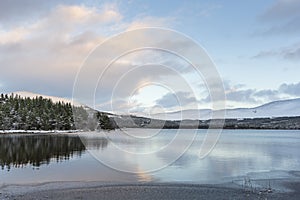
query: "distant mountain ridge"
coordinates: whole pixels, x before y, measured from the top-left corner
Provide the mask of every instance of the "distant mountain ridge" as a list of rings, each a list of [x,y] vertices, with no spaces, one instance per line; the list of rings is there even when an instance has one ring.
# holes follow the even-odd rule
[[[226,109],[225,112],[226,113],[225,118],[230,119],[256,118],[262,118],[285,117],[291,117],[300,116],[300,98],[294,98],[296,99],[281,100],[270,102],[257,107],[249,108],[242,108]],[[197,119],[204,120],[211,119],[213,111],[212,109],[189,109],[191,110],[186,110],[154,114],[150,118],[154,119],[173,120],[189,119],[193,120]],[[13,93],[21,96],[22,97],[26,97],[33,98],[37,96],[42,96],[43,98],[50,99],[55,103],[61,101],[61,102],[70,103],[76,106],[81,106],[82,104],[75,102],[67,98],[58,97],[39,94],[34,93],[25,91],[18,91]],[[110,116],[117,116],[117,115],[110,113],[106,113]],[[224,110],[219,111],[215,111],[218,116],[218,112],[224,112]]]
[[[284,117],[289,117],[300,116],[300,98],[295,98],[297,99],[281,100],[272,102],[264,104],[263,105],[251,108],[245,108],[225,109],[225,118],[229,119],[250,118],[261,118]],[[196,109],[192,110],[186,110],[174,112],[155,114],[151,116],[152,118],[159,119],[177,120],[184,119],[195,119],[206,120],[211,118],[213,110],[209,109]],[[188,116],[188,118],[184,117],[183,119],[181,116]],[[222,111],[216,111],[217,113]]]

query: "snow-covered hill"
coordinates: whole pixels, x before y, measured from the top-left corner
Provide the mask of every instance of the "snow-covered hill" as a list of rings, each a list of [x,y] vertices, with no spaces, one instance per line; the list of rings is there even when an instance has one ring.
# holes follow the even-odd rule
[[[224,112],[226,112],[226,118],[233,118],[237,119],[246,118],[260,118],[285,117],[300,116],[300,98],[296,98],[298,99],[283,100],[271,102],[257,107],[251,108],[246,108],[228,109]],[[151,116],[146,116],[148,117],[156,119],[170,120],[193,119],[199,119],[203,120],[210,119],[212,115],[212,109],[202,109],[198,110],[186,110],[174,112],[155,114]],[[18,91],[13,94],[17,94],[22,97],[26,97],[33,98],[37,96],[42,96],[43,98],[47,98],[52,99],[53,102],[57,102],[62,101],[60,102],[70,103],[76,106],[83,105],[77,102],[72,102],[72,100],[66,98],[50,96],[33,93],[25,91]],[[219,116],[221,115],[217,113],[220,113],[224,111],[216,111],[216,115]]]
[[[13,92],[13,94],[18,95],[19,95],[24,98],[33,98],[37,97],[42,96],[43,98],[50,99],[55,103],[59,102],[60,100],[60,102],[71,103],[71,104],[76,106],[80,106],[80,103],[74,102],[72,102],[72,100],[66,98],[51,96],[39,94],[25,91],[16,91],[18,92]]]
[[[285,100],[276,101],[252,108],[248,108],[226,109],[226,118],[260,118],[279,117],[283,117],[300,116],[300,98],[295,99]],[[212,114],[212,110],[208,109],[201,109],[199,110],[186,110],[175,112],[156,114],[151,116],[152,118],[161,119],[175,120],[186,119],[202,119],[200,120],[210,119]]]

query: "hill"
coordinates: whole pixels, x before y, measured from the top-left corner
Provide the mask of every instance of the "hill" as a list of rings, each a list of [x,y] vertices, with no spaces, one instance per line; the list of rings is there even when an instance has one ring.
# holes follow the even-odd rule
[[[0,94],[0,130],[4,131],[7,130],[79,130],[94,130],[99,128],[104,129],[112,129],[111,123],[107,115],[89,108],[88,107],[71,105],[69,101],[66,102],[59,98],[55,98],[55,101],[51,100],[54,98],[44,98],[43,96],[30,93],[30,96],[25,97],[17,94]]]
[[[298,99],[293,99],[276,101],[265,104],[257,107],[249,108],[245,108],[227,109],[225,110],[226,114],[225,118],[228,119],[254,118],[264,118],[287,117],[291,117],[300,116],[300,98],[296,98]],[[194,110],[186,110],[174,112],[165,113],[161,113],[153,115],[152,114],[152,118],[161,119],[176,120],[180,120],[183,118],[180,116],[189,116],[183,119],[195,119],[206,120],[211,118],[212,114],[212,109],[202,109]]]

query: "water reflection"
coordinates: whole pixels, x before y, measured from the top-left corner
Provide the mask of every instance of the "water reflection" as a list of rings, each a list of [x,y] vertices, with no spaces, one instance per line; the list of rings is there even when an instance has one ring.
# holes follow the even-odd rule
[[[108,142],[108,140],[106,138],[102,137],[98,138],[100,137],[92,137],[90,138],[80,137],[81,141],[84,145],[90,149],[102,150],[106,148],[107,148]]]
[[[138,179],[141,181],[156,180],[168,182],[176,181],[200,183],[218,183],[230,177],[244,176],[251,172],[260,172],[281,170],[285,171],[298,170],[300,165],[300,154],[298,153],[300,144],[300,131],[233,130],[224,130],[220,139],[214,149],[208,156],[203,159],[199,159],[199,150],[205,137],[205,130],[198,130],[198,133],[193,143],[181,157],[169,165],[170,159],[174,160],[174,156],[179,155],[185,145],[185,139],[194,137],[193,130],[183,130],[185,138],[178,139],[174,145],[169,145],[166,151],[159,151],[152,153],[154,149],[158,149],[174,137],[176,130],[163,130],[163,134],[157,136],[146,140],[125,137],[117,132],[108,136],[112,142],[105,151],[90,150],[91,154],[97,158],[107,166],[111,166],[124,171],[132,171],[139,175]],[[152,130],[134,130],[130,129],[129,132],[140,131],[140,136],[149,135],[147,132]],[[152,152],[148,154],[141,154],[131,155],[133,151],[139,153]],[[162,166],[162,170],[149,171],[149,169],[158,169],[157,166]],[[126,149],[130,150],[121,154],[118,148],[122,150]]]
[[[6,167],[9,171],[13,167],[17,168],[22,167],[27,165],[31,165],[35,167],[38,167],[43,164],[49,164],[53,158],[57,162],[68,160],[74,156],[79,156],[87,149],[79,137],[74,135],[2,135],[0,138],[0,165],[3,171]],[[85,142],[90,146],[97,149],[102,149],[107,147],[108,142],[105,138],[101,138],[90,142]]]
[[[231,180],[232,177],[245,176],[249,173],[255,172],[260,173],[271,171],[288,171],[299,170],[300,162],[300,156],[299,152],[300,142],[300,138],[299,131],[288,131],[244,130],[224,130],[218,143],[210,154],[205,159],[199,159],[198,154],[203,137],[197,137],[195,142],[185,154],[181,158],[177,160],[170,166],[156,173],[155,176],[168,181],[185,181],[201,183],[215,183]],[[166,154],[158,156],[163,157],[169,156]],[[272,178],[279,178],[275,176]],[[263,177],[267,178],[271,177]]]
[[[168,143],[176,134],[176,130],[165,130],[154,138],[140,139],[125,137],[117,131],[112,131],[105,137],[105,133],[80,133],[80,138],[74,135],[0,135],[0,165],[4,168],[12,168],[9,172],[5,170],[0,170],[0,184],[17,183],[30,183],[60,181],[92,181],[115,182],[176,182],[211,183],[219,183],[223,181],[231,181],[235,177],[245,176],[250,173],[259,173],[269,171],[298,171],[300,166],[300,156],[299,152],[300,142],[300,131],[234,130],[224,130],[214,150],[205,159],[199,159],[199,149],[205,137],[205,130],[199,130],[193,143],[182,156],[170,165],[168,161],[180,153],[189,137],[193,137],[193,130],[184,130],[184,138],[178,139],[176,145],[169,145],[167,151],[159,151],[152,153],[156,149]],[[144,138],[157,130],[133,129],[128,129],[129,134],[137,134]],[[121,169],[129,169],[136,173],[124,173],[108,167],[111,163]],[[20,168],[13,168],[26,165],[39,166],[43,164],[37,171],[28,167]],[[148,168],[153,168],[158,165],[166,167],[161,170],[149,172]],[[142,153],[137,159],[133,159],[132,152]],[[121,154],[117,147],[129,150],[129,152]],[[67,162],[54,163],[65,159],[71,159]],[[276,173],[273,178],[279,178]],[[96,155],[97,160],[91,155]],[[145,152],[151,152],[148,156]],[[267,179],[273,177],[268,177],[262,177]],[[86,146],[90,153],[87,153]]]

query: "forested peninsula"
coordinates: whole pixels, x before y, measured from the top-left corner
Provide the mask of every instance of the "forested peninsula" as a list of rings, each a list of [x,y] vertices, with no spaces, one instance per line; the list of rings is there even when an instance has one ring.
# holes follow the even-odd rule
[[[22,97],[18,95],[10,94],[0,94],[0,130],[71,130],[76,130],[81,129],[85,130],[106,129],[112,129],[109,118],[108,118],[107,114],[95,111],[87,107],[81,106],[72,106],[71,103],[60,102],[54,102],[50,99],[43,98],[41,95],[34,98]]]

